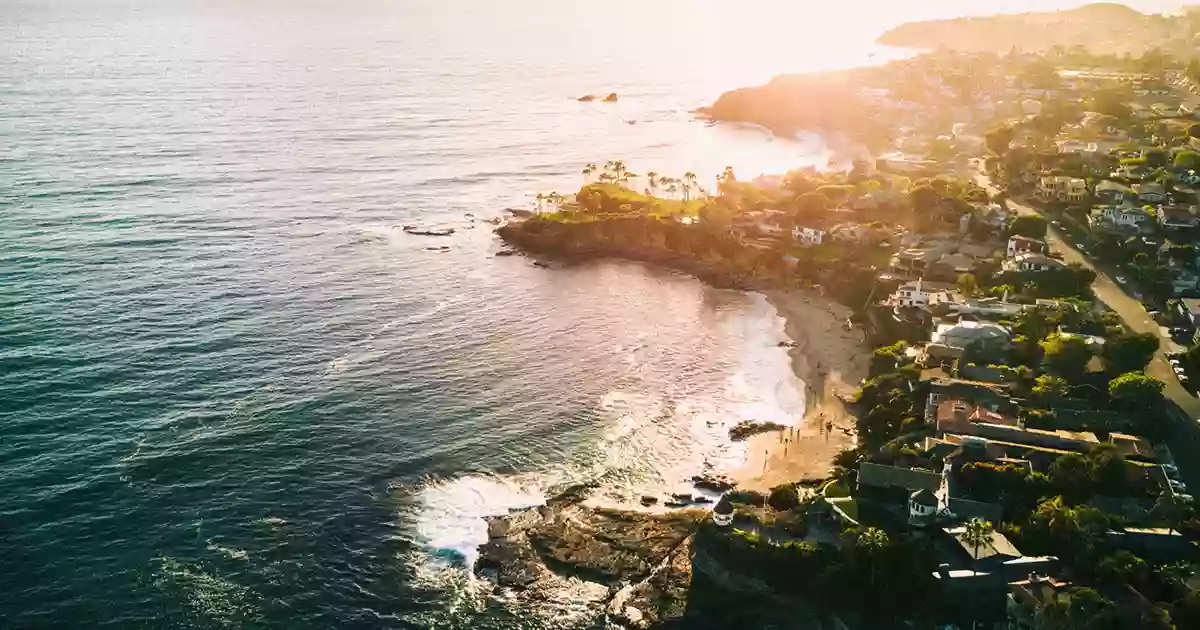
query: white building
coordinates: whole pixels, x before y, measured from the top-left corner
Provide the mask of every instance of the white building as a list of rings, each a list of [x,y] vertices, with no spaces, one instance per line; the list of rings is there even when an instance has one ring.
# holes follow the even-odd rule
[[[946,284],[918,280],[903,283],[890,298],[889,303],[896,306],[927,308],[935,304],[955,302],[953,293],[956,287]]]
[[[1150,219],[1149,213],[1143,208],[1129,205],[1107,206],[1093,211],[1090,217],[1091,222],[1106,222],[1116,226],[1129,227],[1137,227]]]
[[[732,524],[733,521],[734,509],[728,497],[723,496],[713,509],[713,521],[717,526],[726,527]]]
[[[796,243],[807,247],[812,246],[821,245],[825,236],[824,230],[806,227],[795,227],[792,234],[793,239]]]
[[[1037,253],[1024,253],[1007,260],[1003,264],[1003,268],[1007,271],[1032,272],[1040,272],[1061,269],[1064,265],[1064,263],[1056,259],[1048,257],[1043,254]]]

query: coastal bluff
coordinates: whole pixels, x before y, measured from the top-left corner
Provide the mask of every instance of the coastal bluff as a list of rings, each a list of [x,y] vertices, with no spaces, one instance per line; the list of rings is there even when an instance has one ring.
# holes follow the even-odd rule
[[[567,489],[542,505],[487,519],[489,540],[480,548],[474,571],[507,600],[519,603],[522,609],[551,610],[566,603],[572,616],[589,627],[611,630],[661,630],[674,629],[723,630],[741,627],[773,627],[798,630],[815,627],[814,605],[777,594],[762,578],[770,563],[761,553],[741,548],[727,529],[714,526],[707,509],[688,509],[662,513],[650,513],[588,506],[583,504],[594,487],[580,484]]]
[[[859,89],[869,69],[853,70],[807,75],[779,75],[764,85],[737,89],[723,93],[711,106],[701,108],[696,112],[715,121],[748,123],[761,126],[780,136],[792,136],[803,131],[834,131],[864,138],[877,134],[870,107],[859,95]]]
[[[1152,48],[1171,48],[1177,43],[1186,48],[1190,43],[1180,39],[1179,25],[1161,16],[1145,14],[1122,4],[1110,3],[1095,3],[1068,10],[935,20],[906,23],[886,31],[877,41],[881,45],[929,50],[940,49],[968,52],[987,52],[1003,54],[1015,49],[1027,52],[1048,52],[1056,47],[1067,49],[1080,45],[1093,53],[1140,55]]]
[[[488,519],[489,541],[481,547],[475,569],[478,574],[494,579],[497,588],[512,592],[518,599],[531,604],[547,603],[568,583],[586,583],[590,588],[581,590],[596,593],[587,603],[595,617],[604,618],[616,627],[649,628],[683,616],[691,577],[691,538],[709,514],[706,510],[683,510],[660,514],[587,507],[582,502],[592,488],[578,485],[549,500],[547,504]]]
[[[496,234],[509,246],[527,254],[572,264],[605,259],[629,260],[690,275],[715,288],[755,291],[820,286],[826,296],[848,305],[863,304],[875,273],[869,264],[856,259],[855,250],[848,246],[835,264],[819,261],[788,263],[780,251],[693,224],[687,225],[672,218],[632,214],[577,221],[561,220],[536,216],[507,223],[496,229]]]

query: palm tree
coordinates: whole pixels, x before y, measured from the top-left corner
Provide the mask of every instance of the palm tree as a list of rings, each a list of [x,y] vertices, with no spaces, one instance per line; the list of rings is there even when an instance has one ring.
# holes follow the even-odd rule
[[[855,544],[858,549],[862,551],[870,564],[871,587],[875,587],[876,575],[876,570],[879,558],[889,545],[891,541],[885,531],[871,527],[858,536]]]
[[[687,171],[683,176],[683,183],[684,201],[689,201],[689,193],[693,188],[697,187],[697,177],[695,173],[691,171]]]
[[[535,195],[537,212],[539,214],[543,213],[546,200],[546,196],[543,192],[539,192]]]
[[[626,171],[626,166],[622,160],[612,160],[611,162],[613,171],[615,176],[615,179],[620,180]]]
[[[991,522],[977,518],[973,518],[966,524],[963,536],[963,541],[972,547],[974,552],[974,558],[978,561],[979,549],[990,542],[994,528]],[[975,564],[973,563],[972,569],[975,574]]]
[[[655,192],[659,183],[659,174],[654,171],[650,171],[646,174],[647,180],[647,187],[651,195]]]
[[[623,171],[620,178],[620,183],[627,188],[633,191],[634,187],[630,185],[630,182],[635,180],[641,176],[636,173],[625,171]]]
[[[597,170],[596,164],[592,163],[588,163],[582,170],[583,175],[585,184],[590,183],[590,179],[592,174]]]

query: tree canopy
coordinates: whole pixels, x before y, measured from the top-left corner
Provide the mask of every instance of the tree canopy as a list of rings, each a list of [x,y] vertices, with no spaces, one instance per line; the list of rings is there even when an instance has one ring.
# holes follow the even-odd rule
[[[1116,403],[1131,410],[1152,408],[1161,402],[1164,383],[1154,378],[1138,372],[1129,372],[1111,380],[1108,387],[1110,398]]]
[[[1078,336],[1066,336],[1059,334],[1052,334],[1040,343],[1043,353],[1043,363],[1047,371],[1070,381],[1077,380],[1084,374],[1087,364],[1093,356],[1091,348],[1084,339]]]
[[[1039,215],[1021,215],[1014,219],[1011,224],[1009,229],[1010,235],[1019,235],[1039,239],[1044,239],[1046,235],[1048,227],[1047,221]]]
[[[1120,374],[1143,371],[1153,358],[1154,354],[1158,351],[1160,344],[1159,337],[1150,333],[1125,334],[1107,339],[1102,353],[1109,372],[1113,374]]]

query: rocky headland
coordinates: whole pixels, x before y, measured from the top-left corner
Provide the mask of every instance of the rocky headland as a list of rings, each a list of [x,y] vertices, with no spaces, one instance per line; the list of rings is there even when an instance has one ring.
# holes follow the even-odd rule
[[[749,123],[761,126],[780,136],[790,137],[804,131],[819,132],[826,135],[837,134],[868,146],[883,139],[885,130],[876,123],[871,105],[860,96],[860,88],[877,69],[868,68],[809,75],[779,75],[765,85],[725,91],[711,106],[699,108],[698,113],[716,121]]]
[[[777,624],[781,628],[806,628],[811,621],[807,607],[791,601],[787,616],[779,616],[776,595],[757,574],[759,560],[754,553],[742,554],[730,544],[728,531],[713,527],[707,510],[685,510],[656,514],[590,507],[583,503],[592,488],[578,485],[549,500],[546,505],[512,512],[489,520],[489,541],[482,546],[474,571],[493,583],[497,592],[527,610],[546,610],[568,603],[572,614],[590,622],[590,627],[610,629],[727,628],[755,620]]]

